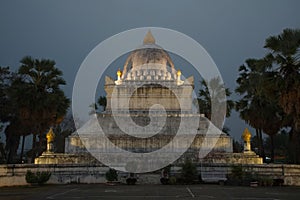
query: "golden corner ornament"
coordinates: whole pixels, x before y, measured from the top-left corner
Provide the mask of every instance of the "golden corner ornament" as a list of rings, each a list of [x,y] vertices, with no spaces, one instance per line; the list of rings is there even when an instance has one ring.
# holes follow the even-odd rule
[[[247,129],[249,128],[245,128],[245,129],[242,135],[244,141],[246,142],[250,142],[251,138],[251,134],[249,130]]]
[[[46,135],[47,141],[47,143],[50,143],[54,141],[55,135],[52,128],[50,128],[50,129]]]

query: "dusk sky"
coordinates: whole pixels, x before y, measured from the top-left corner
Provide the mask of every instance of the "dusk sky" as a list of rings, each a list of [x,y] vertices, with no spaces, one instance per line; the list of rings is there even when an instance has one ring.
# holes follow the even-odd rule
[[[66,0],[60,1],[56,0],[48,1],[37,0],[15,1],[1,1],[0,8],[0,66],[10,66],[13,71],[19,67],[19,62],[24,56],[29,55],[35,58],[47,58],[55,60],[58,66],[63,72],[67,85],[63,88],[67,96],[71,97],[74,79],[81,64],[90,51],[102,41],[120,32],[139,27],[162,27],[172,29],[186,34],[201,44],[211,56],[221,72],[225,85],[234,91],[238,74],[238,68],[248,58],[261,58],[266,52],[263,48],[265,39],[270,36],[280,34],[284,28],[300,28],[300,1],[294,0],[222,0],[218,1],[212,0],[203,1],[199,0],[153,0],[149,1],[137,0],[126,0],[88,1]],[[237,113],[233,113],[232,117],[226,120],[226,125],[231,129],[230,133],[235,139],[239,139],[243,130],[247,125],[239,118]],[[233,94],[233,99],[238,99],[237,95]]]

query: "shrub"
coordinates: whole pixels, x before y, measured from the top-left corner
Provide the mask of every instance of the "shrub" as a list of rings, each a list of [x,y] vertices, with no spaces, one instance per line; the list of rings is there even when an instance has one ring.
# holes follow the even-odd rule
[[[165,185],[169,184],[169,178],[165,178],[163,176],[160,180],[161,184]]]
[[[166,167],[161,171],[161,177],[160,182],[164,185],[169,184],[169,178],[171,167],[170,165]]]
[[[273,184],[273,179],[271,177],[267,176],[261,176],[259,179],[259,185],[264,186],[272,186]]]
[[[135,185],[137,181],[137,179],[135,178],[130,177],[126,179],[126,181],[127,185]]]
[[[128,178],[126,179],[126,183],[129,185],[135,185],[137,181],[137,179],[134,174],[135,173],[130,173]]]
[[[175,176],[171,176],[169,179],[169,184],[174,185],[175,185],[177,181]]]
[[[108,182],[109,181],[117,181],[118,179],[118,175],[116,170],[115,169],[111,169],[110,167],[109,171],[107,171],[105,175]]]
[[[197,179],[197,172],[196,165],[195,165],[189,160],[187,158],[182,166],[182,170],[181,173],[184,183],[189,184],[193,183],[194,180]]]
[[[25,177],[27,183],[34,184],[42,185],[42,184],[46,183],[49,179],[51,175],[51,173],[49,172],[38,172],[34,173],[29,170],[28,170]]]
[[[251,184],[250,183],[254,181],[258,181],[258,175],[255,173],[247,171],[247,168],[243,168],[243,166],[241,165],[231,166],[231,172],[227,177],[227,183],[231,185],[243,185],[247,186]]]

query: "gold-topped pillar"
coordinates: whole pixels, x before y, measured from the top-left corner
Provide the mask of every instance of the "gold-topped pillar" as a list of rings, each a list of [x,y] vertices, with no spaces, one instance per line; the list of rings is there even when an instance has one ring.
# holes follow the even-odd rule
[[[178,70],[177,73],[177,85],[182,85],[184,81],[181,80],[181,73],[182,75],[181,70]]]
[[[122,78],[121,80],[122,73],[120,69],[117,71],[117,80],[115,82],[116,85],[120,85],[122,82]]]
[[[54,147],[53,143],[54,141],[55,135],[52,128],[51,127],[49,131],[46,135],[47,141],[47,152],[49,153],[53,153],[54,151]]]
[[[251,134],[249,130],[247,129],[249,128],[245,128],[244,133],[243,131],[242,137],[244,141],[244,152],[251,152]]]

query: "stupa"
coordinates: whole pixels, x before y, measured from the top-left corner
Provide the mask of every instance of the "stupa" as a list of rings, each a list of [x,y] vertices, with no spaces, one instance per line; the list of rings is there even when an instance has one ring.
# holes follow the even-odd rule
[[[170,56],[163,48],[156,44],[155,39],[150,30],[146,35],[141,46],[131,52],[126,61],[122,71],[118,69],[116,80],[106,75],[105,80],[105,87],[107,102],[106,110],[102,113],[98,113],[96,119],[94,118],[81,128],[80,132],[85,134],[80,134],[80,138],[76,132],[67,138],[65,152],[71,154],[83,155],[87,153],[86,146],[90,149],[95,141],[90,134],[103,131],[109,141],[100,143],[101,148],[106,149],[110,142],[127,151],[138,153],[145,152],[153,152],[169,144],[175,152],[183,147],[185,139],[183,138],[173,140],[182,122],[189,118],[197,116],[199,120],[195,123],[189,122],[186,125],[188,133],[192,129],[197,132],[193,141],[185,154],[176,162],[180,162],[187,157],[197,163],[200,149],[210,149],[212,144],[216,144],[211,150],[214,152],[232,152],[232,139],[227,135],[223,133],[220,135],[217,130],[210,121],[195,111],[192,98],[194,86],[194,80],[193,76],[183,79],[180,69],[176,68]],[[165,121],[163,128],[156,135],[152,135],[145,131],[152,119],[153,124]],[[128,132],[135,132],[130,135],[120,128],[120,120],[122,124],[128,124],[126,127]],[[131,122],[141,127],[147,127],[144,129],[132,129]],[[207,134],[208,129],[215,129],[217,134]],[[100,124],[102,130],[99,130],[98,123]],[[99,142],[99,135],[96,134]]]
[[[179,163],[188,158],[195,162],[199,162],[199,151],[205,152],[207,149],[211,152],[228,153],[232,153],[232,139],[225,133],[220,134],[220,130],[213,125],[209,120],[199,113],[197,113],[193,101],[194,77],[183,78],[180,68],[175,66],[167,51],[158,45],[150,30],[146,35],[141,46],[131,52],[123,66],[123,70],[119,69],[116,73],[116,79],[106,76],[104,88],[106,92],[107,104],[105,111],[94,115],[87,123],[65,140],[65,155],[76,159],[71,160],[69,159],[55,160],[55,164],[62,163],[99,163],[99,159],[95,156],[95,152],[109,152],[109,154],[97,154],[101,159],[106,156],[115,155],[114,150],[111,146],[133,153],[148,153],[155,152],[167,146],[169,147],[166,153],[159,153],[159,156],[171,157],[179,152],[187,146],[186,151],[175,162]],[[113,165],[121,165],[117,156]],[[188,144],[192,132],[194,134],[190,144]],[[182,130],[185,131],[179,136],[175,135]],[[151,165],[151,159],[148,159],[149,165]],[[151,131],[148,125],[152,125]],[[156,126],[161,128],[156,130]],[[125,155],[120,155],[120,158]]]

